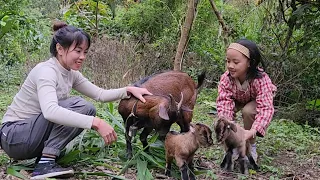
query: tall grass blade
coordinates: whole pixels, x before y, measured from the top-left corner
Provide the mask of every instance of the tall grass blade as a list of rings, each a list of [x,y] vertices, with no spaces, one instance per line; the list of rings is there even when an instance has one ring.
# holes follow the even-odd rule
[[[108,116],[112,121],[112,123],[116,125],[120,128],[121,128],[122,132],[125,132],[125,129],[122,122],[119,121],[114,115],[107,111],[106,112]]]
[[[26,170],[33,170],[33,168],[29,168],[22,166],[9,166],[7,169],[7,174],[9,174],[16,177],[23,179],[29,179],[23,175],[19,172],[18,171],[23,169]]]
[[[59,164],[65,165],[75,161],[79,160],[79,156],[81,152],[80,150],[76,150],[72,151],[64,156],[60,159],[58,161]]]
[[[153,179],[153,177],[148,168],[147,169],[148,162],[146,161],[142,161],[139,157],[137,160],[137,166],[138,174],[137,179],[140,180],[148,180]]]

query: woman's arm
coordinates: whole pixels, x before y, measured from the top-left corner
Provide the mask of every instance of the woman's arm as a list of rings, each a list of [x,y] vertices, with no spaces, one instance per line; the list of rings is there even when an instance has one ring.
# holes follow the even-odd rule
[[[84,115],[67,109],[60,106],[58,104],[56,85],[58,83],[55,70],[51,68],[46,68],[44,67],[38,71],[37,75],[34,79],[37,87],[37,93],[41,111],[46,119],[57,124],[59,124],[74,127],[90,129],[92,125],[93,120],[93,116]]]
[[[130,86],[122,88],[116,89],[111,89],[107,90],[100,88],[89,81],[87,80],[89,79],[84,78],[80,72],[76,72],[76,76],[75,81],[73,88],[79,92],[89,97],[98,101],[107,102],[113,101],[126,98],[129,98],[131,94],[139,99],[143,102],[145,102],[145,100],[142,95],[152,95],[147,89]]]

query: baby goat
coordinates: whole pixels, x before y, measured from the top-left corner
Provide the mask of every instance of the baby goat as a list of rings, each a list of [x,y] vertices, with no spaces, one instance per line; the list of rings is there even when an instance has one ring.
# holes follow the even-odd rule
[[[221,118],[216,122],[215,126],[215,130],[216,136],[218,143],[224,143],[226,154],[220,166],[224,169],[231,171],[233,170],[233,164],[232,159],[233,149],[237,149],[239,153],[239,159],[240,169],[241,173],[246,174],[248,174],[248,166],[246,157],[246,155],[249,161],[249,162],[254,170],[258,170],[258,166],[251,155],[250,152],[251,145],[250,145],[249,141],[245,141],[244,132],[244,128],[243,128],[239,125],[230,121]]]
[[[180,168],[182,180],[186,180],[191,179],[195,179],[193,171],[193,158],[196,151],[200,146],[207,147],[213,144],[212,136],[212,132],[210,128],[203,124],[199,123],[195,124],[191,123],[189,131],[184,133],[179,133],[171,131],[167,134],[165,142],[166,160],[166,170],[165,174],[170,177],[171,173],[171,164],[174,157],[179,168]],[[188,175],[188,168],[190,169],[189,176]]]

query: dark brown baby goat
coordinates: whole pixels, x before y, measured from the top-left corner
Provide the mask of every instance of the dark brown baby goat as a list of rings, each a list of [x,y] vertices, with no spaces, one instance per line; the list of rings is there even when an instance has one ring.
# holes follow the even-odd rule
[[[166,170],[165,174],[170,177],[171,173],[171,164],[174,158],[175,158],[177,166],[180,168],[182,180],[195,179],[195,176],[193,170],[193,158],[196,151],[200,146],[207,147],[213,144],[212,133],[211,129],[207,126],[201,123],[193,124],[191,122],[190,131],[183,133],[179,133],[172,131],[168,133],[165,140],[166,162]],[[189,176],[188,175],[188,169],[190,169]]]
[[[244,139],[244,128],[237,124],[222,118],[219,118],[215,125],[215,130],[216,136],[218,143],[223,143],[225,147],[226,154],[220,166],[224,169],[229,171],[233,171],[233,160],[232,162],[233,149],[237,149],[239,153],[239,159],[240,169],[241,173],[246,174],[248,174],[248,161],[254,170],[258,170],[258,166],[254,160],[250,153],[251,152],[250,150],[251,146],[249,142]]]
[[[182,132],[188,132],[193,113],[192,111],[196,102],[197,90],[202,84],[205,76],[204,73],[198,76],[198,83],[195,83],[192,78],[185,73],[178,71],[169,71],[145,78],[133,84],[138,87],[143,87],[149,90],[154,95],[150,96],[145,96],[147,102],[143,103],[139,102],[136,98],[132,97],[128,99],[121,100],[119,105],[118,110],[125,123],[126,133],[127,155],[128,159],[132,157],[132,149],[131,140],[137,130],[143,128],[142,132],[140,135],[140,139],[144,147],[148,146],[147,137],[152,131],[154,129],[159,132],[160,139],[164,139],[165,135],[169,132],[171,125],[176,122],[180,127]]]

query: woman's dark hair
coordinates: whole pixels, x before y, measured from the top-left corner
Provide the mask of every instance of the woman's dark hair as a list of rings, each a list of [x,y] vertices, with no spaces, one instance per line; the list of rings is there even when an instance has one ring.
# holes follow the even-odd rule
[[[250,66],[247,75],[247,79],[251,79],[260,78],[262,77],[261,74],[264,71],[266,71],[266,67],[264,62],[263,57],[257,45],[253,42],[249,40],[245,39],[241,39],[235,42],[244,46],[249,49],[250,56],[249,60],[250,62]],[[258,67],[259,63],[263,64],[262,65],[263,71],[259,70]]]
[[[64,48],[68,48],[74,43],[75,43],[76,47],[81,44],[82,44],[85,40],[88,45],[88,49],[89,48],[91,43],[90,36],[85,32],[81,29],[76,28],[67,24],[63,22],[55,22],[53,26],[54,35],[53,36],[50,47],[50,52],[52,56],[56,56],[57,55],[56,44],[58,43]]]

